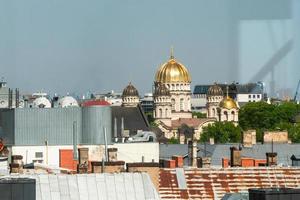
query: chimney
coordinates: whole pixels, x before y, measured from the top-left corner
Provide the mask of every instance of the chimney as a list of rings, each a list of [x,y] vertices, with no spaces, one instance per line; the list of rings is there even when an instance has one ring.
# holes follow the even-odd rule
[[[271,152],[272,153],[268,152],[270,153],[266,153],[266,156],[267,166],[276,166],[277,164],[277,153]]]
[[[117,129],[117,119],[115,116],[114,121],[114,136],[115,142],[118,142]]]
[[[11,157],[10,172],[11,173],[23,173],[23,160],[22,162],[23,157],[20,155],[12,155]]]
[[[246,130],[248,131],[244,131],[243,134],[243,146],[245,147],[247,147],[251,148],[252,146],[256,144],[256,130]]]
[[[209,137],[209,143],[210,145],[214,145],[215,144],[214,139],[212,136],[210,139]]]
[[[89,158],[88,155],[89,149],[87,148],[80,148],[78,149],[79,159],[79,163],[77,167],[78,167],[77,171],[79,172],[77,173],[87,173],[88,171],[88,162]]]
[[[231,159],[231,163],[230,161],[231,167],[237,167],[241,166],[241,150],[236,148],[237,147],[230,147]]]
[[[9,88],[8,93],[8,108],[12,108],[12,89]]]
[[[124,133],[124,119],[122,116],[121,121],[121,134],[122,142],[123,144],[125,140]]]
[[[210,168],[211,162],[211,157],[200,157],[198,158],[197,159],[197,167],[200,168]]]
[[[197,140],[193,139],[192,141],[188,141],[188,152],[190,160],[190,166],[195,167],[197,167]]]
[[[17,89],[15,89],[15,107],[18,108],[19,106],[19,90]]]
[[[117,153],[118,149],[116,148],[108,148],[108,161],[111,162],[117,161]]]

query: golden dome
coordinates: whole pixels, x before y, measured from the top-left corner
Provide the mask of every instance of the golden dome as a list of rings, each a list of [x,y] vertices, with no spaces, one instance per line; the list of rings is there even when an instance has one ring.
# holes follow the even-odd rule
[[[171,56],[169,60],[160,67],[156,74],[155,78],[155,82],[162,83],[169,83],[180,82],[189,83],[191,82],[191,78],[187,69],[185,66],[174,59],[173,53],[171,53]]]
[[[231,98],[229,96],[225,96],[227,97],[223,97],[225,98],[221,101],[219,106],[222,108],[229,109],[229,110],[232,109],[238,109],[236,102]]]

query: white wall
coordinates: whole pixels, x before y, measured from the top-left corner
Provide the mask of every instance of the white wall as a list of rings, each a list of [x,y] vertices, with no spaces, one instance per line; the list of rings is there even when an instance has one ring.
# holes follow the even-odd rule
[[[159,143],[118,143],[116,144],[110,145],[107,147],[118,148],[118,159],[127,162],[142,162],[142,156],[144,156],[144,162],[151,162],[153,158],[155,162],[159,161]],[[73,149],[73,145],[67,145],[65,146],[47,146],[49,147],[43,146],[15,146],[11,148],[11,155],[22,155],[24,164],[32,163],[32,161],[36,159],[35,154],[37,152],[43,152],[43,163],[55,167],[59,167],[59,149]],[[79,145],[78,148],[85,147],[89,148],[89,160],[94,161],[101,161],[104,154],[104,145]],[[48,150],[48,156],[45,154]]]
[[[118,148],[118,160],[122,160],[126,162],[141,162],[142,160],[142,156],[144,156],[144,161],[147,162],[152,162],[152,159],[154,159],[154,162],[159,162],[159,144],[157,143],[119,143],[112,145],[112,147]]]

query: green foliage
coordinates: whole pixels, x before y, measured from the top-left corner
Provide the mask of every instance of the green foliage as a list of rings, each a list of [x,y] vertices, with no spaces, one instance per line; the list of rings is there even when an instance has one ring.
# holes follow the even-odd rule
[[[197,116],[197,118],[206,118],[207,117],[206,113],[196,112],[192,112],[192,116],[195,117],[193,116]]]
[[[292,142],[300,142],[299,125],[294,125],[292,122],[293,118],[300,112],[300,106],[293,102],[285,102],[281,104],[277,105],[271,105],[264,102],[250,102],[241,108],[239,112],[239,124],[243,130],[254,129],[257,131],[257,141],[261,142],[263,139],[263,131],[268,130],[288,130],[289,136],[292,140]]]
[[[153,121],[151,122],[150,123],[150,127],[158,127],[158,124]]]
[[[200,140],[202,142],[206,142],[210,140],[208,139],[212,137],[214,138],[216,143],[233,143],[240,142],[241,140],[242,131],[240,127],[239,126],[235,126],[232,122],[216,122],[216,123],[208,125],[208,126],[203,128],[203,132],[202,132]]]
[[[150,123],[154,122],[153,113],[151,112],[145,112],[145,116],[146,116],[149,123],[152,124]]]
[[[278,124],[277,123],[276,130],[288,131],[289,138],[290,138],[293,143],[299,143],[300,141],[300,124],[294,124],[283,122]]]
[[[173,137],[169,139],[168,143],[171,144],[179,144],[179,139],[178,139],[174,137]]]

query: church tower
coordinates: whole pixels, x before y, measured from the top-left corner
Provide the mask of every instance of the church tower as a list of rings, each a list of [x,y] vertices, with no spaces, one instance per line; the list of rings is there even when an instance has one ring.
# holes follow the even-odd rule
[[[216,83],[213,83],[215,84],[210,87],[209,88],[207,92],[207,101],[206,105],[207,111],[207,118],[216,118],[218,121],[219,119],[218,111],[220,102],[222,101],[224,96],[222,88]]]
[[[180,118],[192,118],[191,107],[191,90],[190,86],[191,82],[191,78],[189,73],[186,67],[175,59],[173,53],[172,49],[170,58],[167,62],[160,66],[160,67],[156,73],[155,77],[154,86],[156,91],[163,85],[168,89],[170,94],[171,108],[171,113],[170,117],[172,121]],[[156,119],[158,119],[158,113],[155,113]],[[153,104],[157,104],[157,102]]]
[[[136,88],[130,82],[128,86],[123,90],[122,97],[122,106],[127,107],[136,107],[140,103],[139,94]]]
[[[171,101],[171,97],[169,89],[163,84],[158,83],[155,87],[153,96],[154,104],[154,111],[153,115],[154,119],[162,121],[165,125],[170,126],[171,126],[171,112],[172,106]]]
[[[238,122],[239,107],[238,107],[236,102],[230,97],[229,98],[228,91],[228,85],[227,87],[227,93],[226,95],[220,103],[219,106],[219,113],[218,113],[220,117],[219,121],[229,121],[234,123],[237,124]]]

